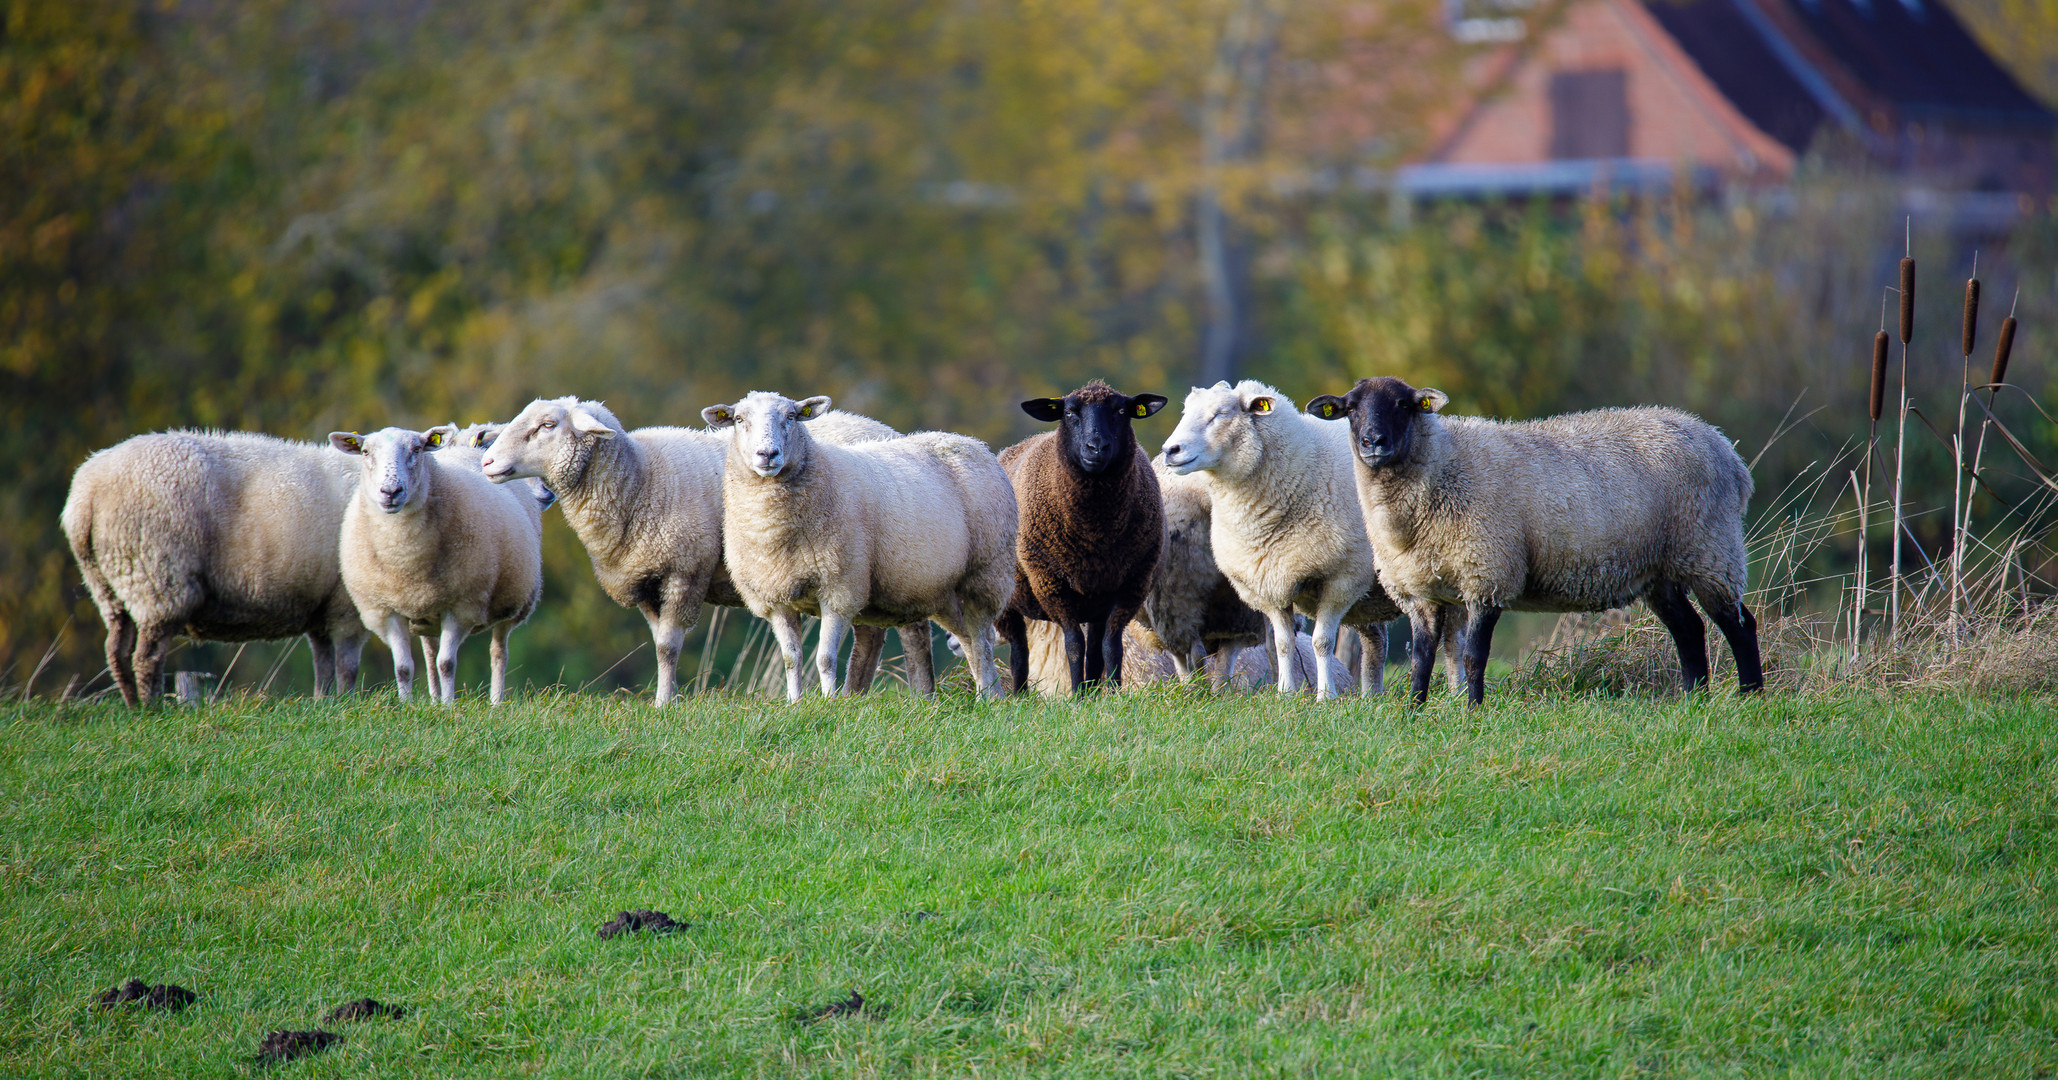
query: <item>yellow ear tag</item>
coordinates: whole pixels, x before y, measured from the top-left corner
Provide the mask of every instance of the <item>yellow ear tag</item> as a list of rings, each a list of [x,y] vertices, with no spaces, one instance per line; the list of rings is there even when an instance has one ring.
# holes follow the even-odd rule
[[[1134,415],[1138,418],[1144,418],[1148,416],[1148,410],[1146,405],[1142,404],[1137,404],[1134,408]]]
[[[1262,397],[1254,400],[1251,404],[1251,411],[1260,414],[1267,414],[1272,411],[1273,404],[1271,399],[1267,397]]]

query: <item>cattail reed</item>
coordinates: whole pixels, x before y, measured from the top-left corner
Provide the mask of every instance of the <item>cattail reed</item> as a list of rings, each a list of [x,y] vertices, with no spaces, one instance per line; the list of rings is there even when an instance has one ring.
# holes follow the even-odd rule
[[[1872,359],[1869,405],[1869,416],[1874,426],[1874,436],[1876,439],[1876,425],[1883,412],[1883,401],[1889,354],[1889,334],[1882,329],[1875,335]],[[1996,371],[2000,370],[2002,362],[1997,359]]]
[[[1976,275],[1977,255],[1975,251],[1973,264],[1974,273],[1966,282],[1961,328],[1961,389],[1956,427],[1951,440],[1954,464],[1954,499],[1951,560],[1950,625],[1954,637],[1963,635],[1963,562],[1972,498],[1965,482],[1965,417],[1971,390],[1969,379],[1970,359],[1975,343],[1980,283]]]
[[[1974,350],[1980,289],[1980,283],[1976,276],[1967,280],[1962,322],[1961,353],[1968,358]]]
[[[1995,387],[2004,382],[2017,324],[2016,318],[2011,315],[2005,319],[2001,326],[1995,358],[1989,382]],[[1990,386],[1990,394],[1995,392]]]
[[[1899,264],[1900,283],[1899,332],[1899,340],[1904,346],[1911,342],[1914,324],[1915,272],[1915,260],[1911,257],[1904,257]]]
[[[1906,420],[1908,412],[1907,379],[1908,346],[1912,338],[1914,323],[1915,265],[1911,252],[1900,261],[1899,317],[1899,335],[1902,346],[1901,355],[1900,394],[1898,406],[1895,478],[1893,496],[1894,505],[1889,607],[1889,638],[1898,634],[1903,536],[1905,532],[1904,515],[1904,476]]]

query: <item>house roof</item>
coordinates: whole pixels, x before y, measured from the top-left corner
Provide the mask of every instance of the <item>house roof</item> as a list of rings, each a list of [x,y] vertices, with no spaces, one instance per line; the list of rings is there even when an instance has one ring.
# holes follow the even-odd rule
[[[1895,120],[2052,127],[2058,120],[1999,66],[1941,2],[1926,0],[1644,0],[1652,15],[1754,124],[1799,152],[1826,118],[1850,128],[1879,128]],[[1891,119],[1878,114],[1884,109],[1900,115]]]

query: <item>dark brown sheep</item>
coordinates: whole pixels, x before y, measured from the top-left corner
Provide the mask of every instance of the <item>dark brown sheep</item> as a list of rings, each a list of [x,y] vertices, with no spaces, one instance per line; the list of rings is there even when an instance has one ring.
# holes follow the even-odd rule
[[[1015,597],[999,623],[1011,648],[1012,690],[1022,692],[1029,680],[1026,618],[1056,622],[1063,632],[1074,692],[1103,680],[1119,686],[1123,655],[1123,632],[1149,592],[1166,540],[1160,491],[1147,454],[1137,445],[1132,420],[1151,416],[1167,402],[1160,394],[1126,396],[1097,380],[1062,398],[1031,399],[1021,406],[1031,417],[1060,424],[1057,430],[1032,437],[1003,451],[999,459],[1014,487],[1020,516]]]

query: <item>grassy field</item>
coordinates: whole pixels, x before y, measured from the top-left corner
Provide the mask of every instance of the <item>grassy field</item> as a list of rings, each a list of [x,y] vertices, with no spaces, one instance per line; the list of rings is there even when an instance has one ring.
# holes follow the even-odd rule
[[[1506,702],[1483,710],[1212,700],[1171,688],[1076,704],[921,702],[899,695],[797,707],[711,694],[664,713],[625,699],[540,696],[504,708],[400,706],[389,693],[340,703],[262,702],[133,714],[107,704],[0,706],[0,1074],[32,1076],[948,1076],[1549,1075],[2058,1076],[2058,703],[2045,697]],[[407,1006],[406,1018],[331,1026],[346,1038],[324,1053],[270,1070],[253,1064],[259,1038],[276,1027],[311,1028],[330,1007],[366,995]],[[94,994],[131,976],[194,988],[200,1001],[180,1013],[90,1009]],[[594,929],[618,910],[645,906],[690,922],[684,933],[599,940]],[[796,1016],[856,991],[867,1010],[812,1023]]]

